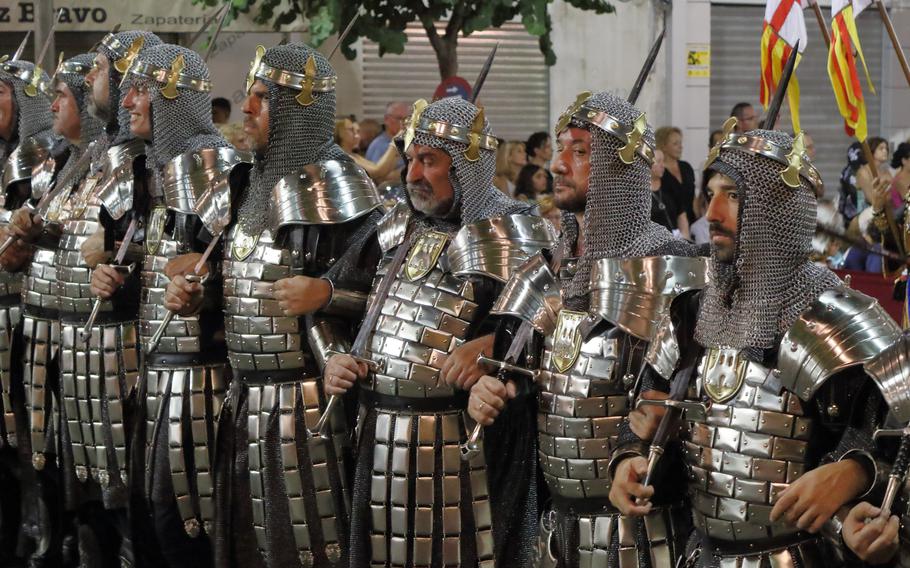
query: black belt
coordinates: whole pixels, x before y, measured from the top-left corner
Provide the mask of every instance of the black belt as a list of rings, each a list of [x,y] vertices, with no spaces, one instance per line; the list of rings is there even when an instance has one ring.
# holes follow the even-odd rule
[[[274,384],[287,383],[301,381],[320,377],[318,370],[308,367],[302,367],[291,369],[267,370],[249,370],[237,369],[232,367],[233,376],[239,379],[245,384],[252,386],[260,386]]]
[[[109,312],[99,312],[94,322],[95,326],[102,326],[118,324],[139,323],[135,314],[125,318],[123,312],[111,311]],[[90,314],[89,312],[67,313],[61,312],[60,317],[61,323],[71,325],[84,326]]]
[[[6,295],[0,296],[0,306],[7,307],[11,307],[16,306],[20,304],[22,300],[21,294],[8,294]]]
[[[364,406],[380,410],[401,411],[409,411],[419,413],[443,412],[467,409],[468,391],[457,391],[454,395],[446,397],[404,397],[385,395],[365,388],[360,390],[360,401]]]
[[[47,308],[24,303],[23,306],[23,314],[34,318],[48,320],[58,320],[60,315],[59,309],[53,308]]]
[[[758,539],[750,541],[725,541],[711,538],[699,531],[702,553],[723,556],[743,556],[760,554],[791,547],[803,543],[816,540],[820,537],[800,531],[792,534]]]
[[[227,353],[226,349],[213,349],[201,352],[166,353],[156,352],[144,355],[144,361],[146,365],[155,366],[169,366],[180,367],[223,364],[227,365]]]
[[[556,494],[551,494],[552,507],[559,512],[581,515],[612,514],[619,514],[619,512],[612,504],[608,498],[577,498],[561,496]]]

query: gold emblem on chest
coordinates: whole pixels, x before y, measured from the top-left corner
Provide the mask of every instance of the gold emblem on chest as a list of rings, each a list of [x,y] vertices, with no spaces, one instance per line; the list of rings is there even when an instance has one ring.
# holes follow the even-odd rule
[[[232,239],[231,252],[232,257],[237,261],[243,261],[254,251],[258,243],[259,235],[251,235],[246,232],[242,225],[238,224],[236,228]]]
[[[448,241],[448,235],[435,231],[430,231],[420,236],[410,250],[404,268],[404,276],[412,282],[422,278],[430,272],[436,264]]]
[[[89,202],[100,179],[94,175],[86,178],[84,182],[77,192],[73,196],[71,204],[72,206],[71,219],[81,219],[86,211]]]
[[[748,360],[741,356],[739,350],[727,349],[712,349],[706,351],[701,368],[702,382],[704,390],[714,402],[721,403],[728,400],[737,394],[744,382],[748,366]]]
[[[154,255],[158,252],[163,234],[166,221],[166,208],[162,206],[156,206],[153,210],[149,218],[147,232],[145,241],[147,254]]]
[[[585,312],[562,310],[559,314],[555,330],[551,358],[553,368],[560,373],[565,373],[574,365],[580,353],[582,338],[578,327],[589,315]]]

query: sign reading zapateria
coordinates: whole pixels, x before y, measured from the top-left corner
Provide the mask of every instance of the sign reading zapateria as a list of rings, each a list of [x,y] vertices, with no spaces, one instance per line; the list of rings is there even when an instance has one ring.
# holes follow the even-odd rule
[[[189,33],[198,31],[208,16],[214,13],[217,8],[206,8],[192,4],[191,0],[173,0],[166,2],[151,0],[134,1],[116,0],[59,0],[54,2],[54,9],[64,9],[58,31],[108,31],[119,23],[123,29],[137,28],[162,33]],[[35,17],[35,1],[2,1],[0,5],[0,32],[25,31],[34,27]],[[240,14],[238,19],[227,25],[225,29],[237,32],[260,32],[273,31],[271,24],[258,24],[254,22],[255,8],[248,14]],[[303,31],[307,26],[301,21],[282,28],[282,31]]]

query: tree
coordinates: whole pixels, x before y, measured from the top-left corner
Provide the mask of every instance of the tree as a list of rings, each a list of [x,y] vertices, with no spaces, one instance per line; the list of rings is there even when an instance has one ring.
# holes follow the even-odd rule
[[[539,46],[548,65],[553,65],[556,60],[550,36],[552,22],[546,8],[554,0],[193,0],[194,3],[212,6],[226,1],[231,2],[234,14],[258,8],[255,20],[259,23],[272,23],[276,30],[301,18],[308,20],[312,43],[318,46],[326,39],[345,27],[357,12],[361,13],[342,46],[342,51],[349,60],[357,54],[351,46],[359,37],[365,37],[378,44],[380,56],[389,53],[403,53],[407,39],[405,29],[410,22],[418,22],[422,25],[436,54],[442,79],[457,75],[458,69],[457,47],[459,37],[492,27],[497,28],[518,16],[529,33],[539,38]],[[565,0],[572,6],[600,14],[613,12],[614,8],[608,0]],[[437,27],[436,22],[448,19],[444,27]]]

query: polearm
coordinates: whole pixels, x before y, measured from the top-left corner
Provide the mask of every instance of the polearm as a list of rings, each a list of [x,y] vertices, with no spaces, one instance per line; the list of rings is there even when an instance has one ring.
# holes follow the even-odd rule
[[[492,49],[478,75],[472,88],[472,92],[470,102],[475,105],[480,91],[487,77],[499,46],[499,42],[497,42]]]
[[[635,105],[650,72],[662,46],[662,42],[665,36],[665,26],[656,39],[651,48],[637,79],[633,86],[627,99],[630,104]]]
[[[816,0],[809,0],[816,20],[818,24],[827,49],[829,52],[831,43],[830,33],[825,22],[822,12]]]
[[[134,216],[129,225],[114,260],[114,265],[121,265],[124,260],[133,236],[138,226],[138,218]],[[100,297],[96,297],[93,307],[84,327],[80,332],[80,336],[83,341],[87,343],[90,339],[92,335],[92,329],[101,307],[103,301]]]

